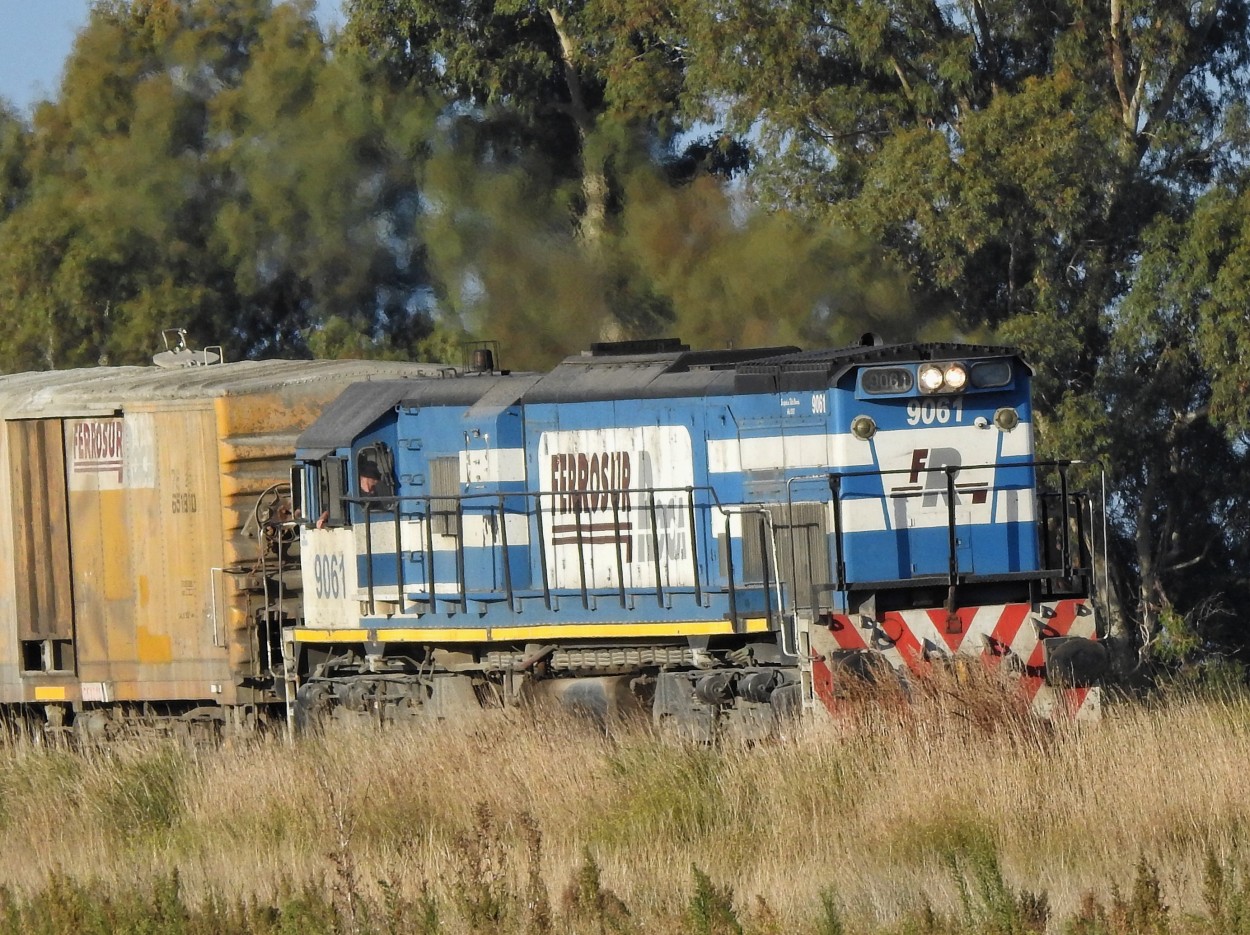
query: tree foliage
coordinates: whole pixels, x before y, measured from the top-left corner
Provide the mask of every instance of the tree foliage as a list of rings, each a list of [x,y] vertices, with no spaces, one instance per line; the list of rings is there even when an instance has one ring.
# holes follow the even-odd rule
[[[643,133],[666,144],[674,135],[684,68],[680,26],[671,5],[650,0],[576,0],[554,3],[525,0],[348,0],[345,45],[364,53],[395,88],[436,89],[458,105],[456,115],[469,126],[477,156],[487,162],[509,164],[529,153],[539,153],[554,179],[578,182],[572,205],[583,236],[591,242],[600,237],[612,196],[611,162],[621,135],[596,131],[609,122],[627,137]]]
[[[321,352],[414,350],[433,325],[414,297],[426,282],[415,227],[422,153],[434,113],[425,101],[394,97],[365,84],[350,60],[332,60],[307,9],[253,0],[225,5],[205,0],[97,4],[70,57],[58,100],[39,106],[29,144],[30,191],[0,228],[0,303],[13,327],[0,340],[0,362],[7,368],[145,360],[162,328],[185,324],[199,342],[225,345],[228,355],[305,355],[314,329],[331,319],[347,326],[338,347],[321,342]]]

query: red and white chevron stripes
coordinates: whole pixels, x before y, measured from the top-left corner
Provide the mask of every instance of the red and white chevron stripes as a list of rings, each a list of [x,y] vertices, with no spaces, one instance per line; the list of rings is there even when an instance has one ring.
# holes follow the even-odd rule
[[[1097,717],[1100,701],[1098,688],[1063,688],[1046,684],[1046,660],[1042,640],[1058,637],[1097,638],[1094,609],[1086,598],[1048,601],[1035,606],[1019,603],[962,607],[949,614],[944,608],[888,611],[874,617],[838,614],[828,616],[812,631],[813,679],[816,693],[827,705],[834,706],[838,678],[854,677],[827,663],[838,654],[870,652],[894,668],[918,670],[935,661],[953,657],[981,659],[989,667],[1005,666],[1018,676],[1020,687],[1037,713],[1047,716]]]

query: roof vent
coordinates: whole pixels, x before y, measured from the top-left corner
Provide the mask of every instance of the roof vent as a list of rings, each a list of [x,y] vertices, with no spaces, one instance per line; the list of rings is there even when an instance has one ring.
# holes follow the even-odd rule
[[[182,328],[162,330],[162,337],[166,349],[153,355],[153,363],[158,367],[164,369],[178,369],[188,367],[205,366],[222,362],[223,354],[221,346],[210,346],[198,351],[189,349],[186,342],[186,330]]]
[[[878,347],[884,344],[883,338],[874,332],[866,332],[861,337],[859,342],[862,347]]]
[[[690,350],[689,346],[683,343],[679,338],[663,338],[591,343],[591,356],[627,356],[685,352]]]

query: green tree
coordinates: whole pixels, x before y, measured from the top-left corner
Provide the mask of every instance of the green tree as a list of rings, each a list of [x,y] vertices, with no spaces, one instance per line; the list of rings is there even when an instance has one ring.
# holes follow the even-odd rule
[[[29,183],[29,176],[26,165],[27,151],[29,147],[29,133],[24,123],[12,108],[0,98],[0,222],[24,200]]]
[[[601,236],[612,202],[612,160],[636,133],[667,143],[676,131],[685,62],[679,19],[682,5],[645,0],[567,0],[541,3],[523,0],[348,0],[344,45],[364,52],[396,88],[439,89],[444,97],[457,103],[465,144],[483,160],[510,163],[520,153],[541,153],[553,178],[576,182],[571,204],[582,239],[592,243]],[[605,118],[619,133],[602,133]]]
[[[1199,200],[1189,215],[1160,218],[1144,233],[1135,284],[1112,320],[1113,353],[1099,375],[1098,396],[1110,400],[1114,417],[1106,422],[1122,488],[1131,494],[1124,503],[1137,511],[1125,519],[1154,537],[1136,536],[1134,559],[1147,612],[1140,616],[1142,642],[1176,656],[1179,647],[1245,649],[1247,635],[1234,607],[1244,597],[1250,563],[1250,503],[1243,493],[1250,484],[1245,432],[1250,425],[1245,358],[1250,295],[1243,267],[1249,247],[1244,182],[1217,185]],[[1177,617],[1189,624],[1185,632],[1177,632]]]
[[[416,225],[419,204],[414,194],[432,110],[419,98],[396,99],[365,84],[352,60],[331,60],[306,3],[272,5],[266,0],[225,4],[210,0],[121,0],[96,5],[70,56],[59,98],[38,108],[28,157],[28,196],[0,226],[0,308],[12,326],[0,340],[0,366],[6,368],[145,361],[162,328],[184,324],[198,343],[224,344],[228,356],[307,356],[311,340],[329,353],[413,353],[433,331],[433,320],[418,299],[426,280]],[[335,341],[314,337],[333,320]]]

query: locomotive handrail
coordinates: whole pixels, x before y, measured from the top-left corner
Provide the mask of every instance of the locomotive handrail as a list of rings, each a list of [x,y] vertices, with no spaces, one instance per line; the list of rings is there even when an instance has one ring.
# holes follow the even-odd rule
[[[400,511],[396,509],[393,513],[393,522],[395,539],[397,546],[395,551],[396,563],[397,599],[400,613],[404,612],[404,577],[402,551],[400,547],[402,534]]]
[[[574,513],[574,520],[577,531],[577,543],[579,578],[580,587],[583,609],[589,609],[589,600],[586,582],[584,544],[584,538],[582,531],[581,511],[577,509]],[[540,544],[540,551],[545,561],[545,544]]]
[[[464,514],[473,501],[487,501],[498,513],[501,529],[499,547],[505,598],[511,611],[519,612],[512,578],[506,516],[510,513],[534,518],[538,540],[538,559],[544,604],[552,609],[552,591],[548,573],[544,522],[545,498],[549,498],[551,513],[555,514],[557,497],[568,496],[567,490],[514,491],[491,490],[449,495],[418,494],[342,497],[343,503],[360,507],[364,514],[365,589],[371,614],[376,612],[372,517],[383,512],[392,513],[394,526],[397,599],[399,610],[404,613],[403,514],[425,516],[423,558],[426,591],[431,605],[437,600],[434,573],[433,520],[435,516],[434,501],[455,503],[456,602],[467,612],[470,593],[464,555]],[[697,509],[715,510],[727,516],[742,509],[724,505],[712,487],[686,485],[669,487],[625,488],[603,488],[593,493],[611,499],[614,529],[620,526],[620,501],[643,494],[646,501],[657,604],[663,605],[666,598],[657,519],[657,498],[666,494],[682,494],[689,528],[689,542],[694,600],[702,605],[704,586],[699,564]],[[589,609],[590,586],[586,576],[585,538],[582,527],[584,510],[573,510],[579,561],[578,584],[583,607]],[[619,536],[613,540],[617,570],[617,594],[623,608],[629,603],[624,580],[624,557]],[[510,497],[524,501],[522,508],[509,510],[507,502]],[[737,586],[731,573],[727,583],[732,595]],[[766,595],[766,612],[771,613],[771,595]],[[707,495],[703,503],[696,502],[696,494]]]
[[[797,551],[795,543],[793,518],[794,514],[793,484],[818,480],[824,480],[829,476],[825,472],[795,476],[787,479],[786,487],[787,493],[787,514],[789,521],[792,594],[791,595],[791,613],[797,615],[798,609],[795,595],[792,590],[797,586],[798,578]],[[842,566],[841,537],[835,536],[835,568]],[[835,514],[835,530],[838,522],[837,516],[840,506],[836,492],[831,491]],[[812,594],[812,606],[816,605],[816,593]]]
[[[618,599],[622,608],[626,608],[628,603],[624,582],[624,558],[621,545],[620,537],[616,536],[613,541],[614,549],[614,556],[616,560],[618,591]],[[612,502],[614,526],[619,529],[620,524],[619,503],[619,498],[614,498]]]
[[[775,551],[776,539],[767,503],[747,503],[743,504],[717,506],[725,518],[725,535],[727,542],[731,537],[730,519],[734,514],[758,513],[762,520],[760,534],[761,571],[766,617],[772,616],[773,591],[775,586],[778,612],[784,614],[784,598],[779,579],[774,580],[777,562]],[[726,553],[726,576],[730,609],[729,616],[731,620],[737,621],[736,587],[732,548],[727,548]],[[745,529],[742,539],[745,546]]]
[[[1068,468],[1083,461],[1071,459],[1047,459],[929,467],[925,471],[942,471],[945,476],[944,494],[947,508],[948,556],[947,586],[953,590],[961,581],[958,549],[955,476],[962,471],[1024,469],[1033,469],[1034,481],[1021,483],[995,483],[985,490],[995,493],[1006,490],[1032,490],[1040,505],[1039,530],[1042,568],[1022,575],[1039,580],[1061,575],[1068,577],[1088,574],[1079,565],[1074,566],[1069,528],[1072,519],[1071,502],[1086,497],[1085,493],[1069,491]],[[842,481],[847,478],[915,474],[915,468],[833,471],[828,474],[834,518],[835,580],[830,588],[818,590],[847,590],[850,585],[846,570],[842,503],[844,499],[908,499],[933,495],[934,489],[895,491],[886,490],[866,492],[846,491]],[[1048,500],[1060,500],[1061,510],[1058,565],[1050,568],[1050,544],[1044,534],[1049,527]],[[1040,489],[1035,479],[1038,468],[1053,468],[1058,475],[1060,490],[1057,494]],[[1077,508],[1077,537],[1083,536],[1083,514]],[[902,581],[913,582],[918,578],[912,577]],[[879,587],[883,582],[872,582]]]
[[[502,596],[513,613],[521,612],[512,569],[513,544],[506,526],[509,514],[529,517],[537,535],[536,570],[545,607],[553,608],[553,587],[548,573],[547,514],[556,515],[559,498],[570,494],[562,490],[501,491],[496,489],[451,495],[415,494],[343,498],[365,509],[365,588],[372,613],[376,607],[373,516],[382,510],[392,514],[395,549],[395,585],[400,612],[407,606],[403,550],[403,515],[422,518],[425,597],[432,607],[439,599],[436,586],[434,528],[436,515],[454,516],[455,592],[444,596],[467,612],[469,599],[481,589],[471,588],[465,554],[465,516],[473,511],[496,517],[503,528],[492,548],[501,564]],[[1055,469],[1059,475],[1059,493],[1036,490],[1042,568],[1021,574],[1030,580],[1084,575],[1088,572],[1074,563],[1070,526],[1075,512],[1078,537],[1084,535],[1083,509],[1073,510],[1073,497],[1080,503],[1083,494],[1070,491],[1066,469],[1079,461],[1058,459],[944,466],[925,469],[943,471],[944,485],[923,490],[848,490],[848,479],[915,473],[908,469],[830,471],[786,478],[786,499],[790,542],[789,576],[793,589],[799,582],[794,483],[824,479],[829,483],[833,516],[833,586],[811,582],[813,608],[820,594],[866,583],[848,581],[844,504],[846,500],[905,499],[938,494],[946,496],[947,555],[946,585],[952,589],[969,577],[960,570],[956,476],[962,471]],[[622,506],[632,500],[648,519],[655,598],[661,607],[667,602],[665,570],[661,562],[659,507],[683,509],[687,526],[694,601],[701,607],[705,584],[700,562],[698,510],[716,511],[725,517],[725,541],[731,540],[729,521],[733,514],[758,513],[764,517],[760,538],[765,614],[798,612],[797,594],[786,597],[776,576],[775,535],[767,504],[725,504],[710,485],[605,489],[592,492],[610,502],[613,529],[620,530]],[[588,576],[588,544],[596,540],[586,528],[581,504],[571,511],[579,566],[575,587],[584,608],[589,610],[592,586]],[[727,550],[723,570],[730,620],[738,619],[740,586],[732,547]],[[616,578],[614,591],[623,608],[628,606],[623,539],[615,535],[612,540]],[[1033,479],[1000,483],[998,476],[984,488],[990,493],[1007,490],[1034,490]],[[1050,537],[1051,505],[1057,497],[1060,524],[1054,557]],[[933,576],[899,578],[900,586]],[[876,587],[890,587],[890,582],[870,582]],[[772,591],[776,584],[779,593],[774,604]],[[436,510],[435,503],[455,507]]]
[[[653,562],[656,584],[656,598],[658,606],[663,606],[664,596],[658,546],[652,549]],[[654,491],[648,499],[648,514],[653,537],[658,545],[658,534],[654,532],[657,528]]]

